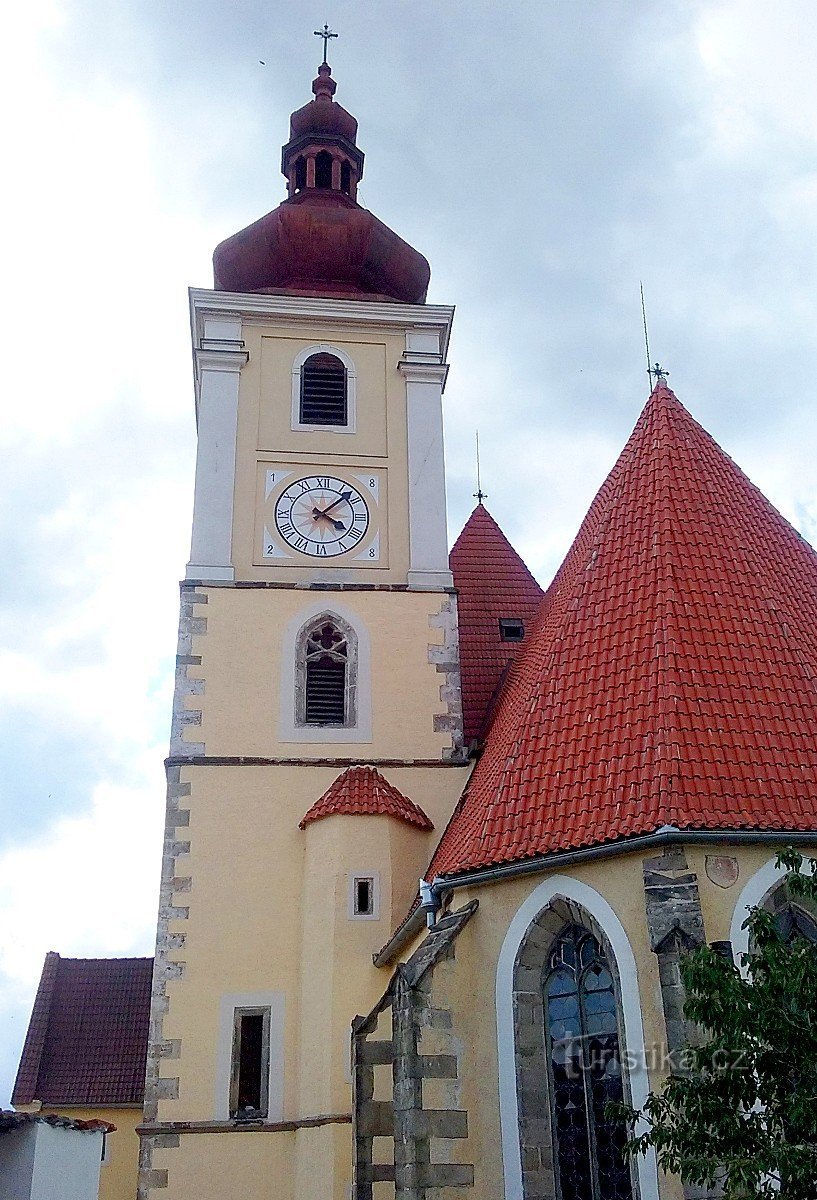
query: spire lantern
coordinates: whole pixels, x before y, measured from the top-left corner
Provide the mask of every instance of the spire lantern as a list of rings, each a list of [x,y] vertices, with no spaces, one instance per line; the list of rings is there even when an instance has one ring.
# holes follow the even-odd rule
[[[337,86],[328,64],[323,61],[312,84],[314,99],[293,113],[290,120],[290,139],[282,150],[282,172],[288,180],[288,194],[290,199],[307,189],[315,188],[339,193],[354,201],[363,171],[364,154],[356,146],[357,120],[333,99]]]
[[[357,202],[357,188],[363,173],[364,156],[357,143],[357,119],[333,99],[337,86],[327,62],[322,62],[312,86],[314,98],[291,114],[289,139],[282,151],[281,170],[287,180],[287,198],[275,209],[221,243],[214,252],[214,281],[216,290],[240,292],[269,292],[351,299],[373,299],[418,304],[425,302],[430,273],[426,259]]]

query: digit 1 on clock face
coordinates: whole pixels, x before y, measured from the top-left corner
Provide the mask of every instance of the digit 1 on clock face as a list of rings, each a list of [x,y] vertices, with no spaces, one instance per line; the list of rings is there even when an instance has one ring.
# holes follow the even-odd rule
[[[275,507],[275,524],[282,539],[291,547],[308,556],[319,558],[335,557],[355,548],[365,536],[370,520],[370,513],[364,496],[351,484],[331,476],[308,476],[291,482],[278,498]]]

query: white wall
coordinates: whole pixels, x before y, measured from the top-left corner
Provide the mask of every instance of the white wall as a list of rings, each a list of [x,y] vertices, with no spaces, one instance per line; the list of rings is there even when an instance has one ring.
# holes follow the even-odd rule
[[[4,1200],[97,1200],[103,1140],[103,1131],[84,1131],[48,1125],[44,1122],[33,1122],[0,1134],[0,1197]]]

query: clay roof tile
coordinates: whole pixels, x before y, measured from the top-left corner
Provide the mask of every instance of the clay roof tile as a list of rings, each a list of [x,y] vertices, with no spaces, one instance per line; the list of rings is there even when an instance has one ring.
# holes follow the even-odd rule
[[[308,811],[300,823],[302,829],[310,823],[335,814],[358,815],[381,814],[391,816],[425,830],[433,830],[433,824],[420,807],[411,801],[371,766],[351,766],[342,773]]]
[[[817,830],[817,555],[662,384],[653,392],[621,456],[601,488],[542,603],[535,629],[514,665],[497,707],[485,750],[434,857],[430,874],[446,874],[646,834],[668,824],[683,830]]]

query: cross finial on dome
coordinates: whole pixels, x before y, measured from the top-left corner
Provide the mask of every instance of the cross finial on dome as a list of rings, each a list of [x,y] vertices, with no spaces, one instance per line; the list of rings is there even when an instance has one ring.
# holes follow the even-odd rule
[[[314,31],[314,35],[322,38],[324,43],[323,48],[323,61],[322,65],[327,65],[327,52],[329,39],[336,38],[340,35],[330,30],[328,23],[325,23],[323,30]]]
[[[649,374],[655,380],[656,386],[665,381],[669,374],[669,370],[662,368],[657,361],[656,361],[652,367],[648,368]]]

